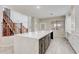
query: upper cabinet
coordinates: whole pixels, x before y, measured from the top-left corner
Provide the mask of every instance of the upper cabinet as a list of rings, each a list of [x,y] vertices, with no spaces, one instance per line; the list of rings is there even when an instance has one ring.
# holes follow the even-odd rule
[[[75,6],[75,23],[76,33],[79,33],[79,5]]]
[[[75,28],[76,30],[75,25],[75,6],[71,6],[70,10],[69,11],[66,16],[65,21],[65,32],[67,32],[71,34],[71,33],[75,32]]]

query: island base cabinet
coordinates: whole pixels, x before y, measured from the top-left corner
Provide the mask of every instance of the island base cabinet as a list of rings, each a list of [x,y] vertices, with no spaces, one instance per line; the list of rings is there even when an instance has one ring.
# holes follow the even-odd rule
[[[39,42],[39,54],[44,54],[48,48],[50,44],[51,39],[50,36],[51,35],[46,35],[46,36],[40,39]]]
[[[44,54],[45,52],[45,50],[44,45],[45,47],[44,43],[44,39],[45,38],[39,40],[39,54]]]
[[[13,50],[14,54],[45,54],[47,49],[48,49],[49,45],[50,45],[51,37],[51,32],[46,33],[45,31],[45,34],[38,34],[38,35],[34,34],[37,35],[33,37],[27,36],[29,35],[25,33],[23,34],[17,35],[15,36],[15,40],[13,41],[14,47],[13,46],[14,50],[14,52]],[[41,36],[39,35],[43,35],[44,36]],[[33,32],[32,35],[34,35]],[[38,36],[38,37],[37,38],[37,36]]]
[[[45,51],[46,51],[49,45],[49,38],[48,34],[45,38]]]
[[[16,37],[16,40],[14,40],[14,54],[38,54],[39,52],[39,51],[38,48],[39,50],[38,46],[39,42],[38,44],[38,40],[29,38],[23,37]]]

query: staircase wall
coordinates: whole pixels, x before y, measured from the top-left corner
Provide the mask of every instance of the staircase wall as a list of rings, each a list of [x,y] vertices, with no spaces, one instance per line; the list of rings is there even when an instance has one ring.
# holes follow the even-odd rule
[[[10,11],[10,16],[11,20],[15,23],[22,23],[22,25],[26,28],[28,28],[28,16],[22,14],[13,10]]]

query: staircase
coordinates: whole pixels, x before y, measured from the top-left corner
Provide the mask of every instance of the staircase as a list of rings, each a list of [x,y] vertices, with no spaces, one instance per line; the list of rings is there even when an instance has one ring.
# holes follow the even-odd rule
[[[12,21],[7,15],[4,10],[3,15],[3,36],[7,36],[14,35],[14,30],[13,25],[14,25]]]
[[[23,31],[21,33],[29,32],[27,31],[29,30],[22,25],[21,31]]]
[[[14,23],[13,22],[10,18],[6,13],[7,12],[3,11],[3,36],[9,36],[20,33],[28,32],[28,29],[23,26],[22,23]],[[19,28],[17,25],[18,24],[21,26]]]

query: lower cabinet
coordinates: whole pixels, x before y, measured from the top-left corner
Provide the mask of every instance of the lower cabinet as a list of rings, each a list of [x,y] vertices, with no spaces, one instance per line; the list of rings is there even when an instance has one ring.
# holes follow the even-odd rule
[[[48,47],[48,36],[46,36],[45,39],[45,52]]]
[[[40,54],[44,54],[45,52],[45,50],[44,45],[45,47],[44,42],[44,38],[43,38],[39,40],[39,52]]]
[[[44,54],[49,46],[51,40],[50,35],[49,33],[48,35],[47,35],[39,40],[39,54]]]

